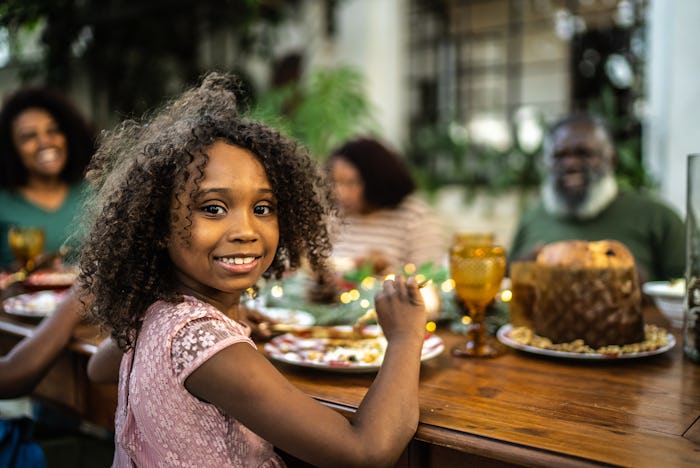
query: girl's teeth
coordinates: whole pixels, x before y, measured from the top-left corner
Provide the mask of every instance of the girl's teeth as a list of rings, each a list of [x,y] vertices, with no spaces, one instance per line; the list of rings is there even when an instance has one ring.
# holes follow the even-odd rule
[[[238,265],[247,264],[251,263],[255,260],[254,257],[246,257],[244,258],[238,257],[234,258],[222,258],[222,262]]]

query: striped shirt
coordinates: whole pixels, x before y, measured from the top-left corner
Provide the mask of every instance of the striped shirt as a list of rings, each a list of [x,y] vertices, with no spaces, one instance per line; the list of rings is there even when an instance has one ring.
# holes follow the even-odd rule
[[[413,195],[409,195],[394,209],[382,209],[366,215],[353,215],[345,217],[338,226],[334,242],[333,258],[337,260],[364,258],[371,252],[381,253],[391,264],[394,271],[399,271],[407,263],[414,263],[417,267],[431,260],[437,268],[445,266],[447,261],[448,241],[447,229],[428,204]]]

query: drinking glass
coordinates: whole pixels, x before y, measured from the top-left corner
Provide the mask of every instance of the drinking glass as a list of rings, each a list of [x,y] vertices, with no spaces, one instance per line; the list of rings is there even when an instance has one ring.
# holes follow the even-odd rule
[[[684,353],[690,360],[700,363],[700,154],[690,154],[687,159],[687,194],[686,227],[687,231],[686,244],[687,253],[686,272],[686,291],[684,313],[683,346]]]
[[[21,267],[27,270],[33,270],[36,258],[43,252],[45,241],[45,232],[43,228],[39,227],[11,226],[8,231],[8,240],[10,249],[15,258],[19,261]]]
[[[509,275],[511,282],[511,286],[512,296],[509,305],[509,322],[514,327],[519,327],[523,326],[533,329],[533,311],[535,299],[535,289],[536,281],[537,263],[533,261],[515,261],[510,264]]]
[[[450,252],[450,272],[455,285],[455,291],[458,298],[462,300],[468,311],[472,321],[467,333],[467,342],[452,349],[454,355],[464,357],[492,357],[501,353],[503,348],[494,338],[488,336],[484,320],[486,306],[492,301],[499,290],[505,274],[506,264],[505,248],[495,245],[459,245],[453,247]]]
[[[454,234],[452,245],[454,249],[464,245],[471,245],[475,246],[484,245],[491,245],[495,243],[495,234],[492,232],[468,232],[458,232]]]

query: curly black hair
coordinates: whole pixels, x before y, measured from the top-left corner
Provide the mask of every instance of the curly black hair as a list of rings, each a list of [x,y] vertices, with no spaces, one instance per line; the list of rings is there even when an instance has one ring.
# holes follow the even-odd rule
[[[312,270],[325,273],[331,249],[327,221],[332,217],[332,192],[329,182],[303,147],[268,126],[247,119],[240,109],[240,83],[234,76],[214,72],[207,75],[199,86],[189,89],[150,118],[140,122],[126,121],[110,133],[105,133],[100,146],[87,171],[87,178],[96,191],[85,207],[86,224],[80,263],[79,283],[91,316],[110,329],[112,336],[123,351],[132,348],[147,309],[155,300],[183,301],[175,288],[172,264],[166,249],[166,241],[170,235],[188,236],[188,231],[172,234],[169,227],[176,224],[175,211],[181,200],[189,200],[182,193],[188,181],[193,181],[197,191],[208,159],[205,149],[219,140],[251,151],[263,165],[278,202],[279,244],[273,263],[263,276],[279,278],[285,271],[296,269],[306,257]]]
[[[408,167],[397,153],[376,139],[369,137],[360,137],[346,142],[330,152],[329,164],[336,158],[344,159],[357,168],[364,185],[364,191],[363,195],[366,203],[374,208],[395,208],[408,195],[416,191],[416,185]]]
[[[65,135],[68,147],[68,160],[60,175],[63,180],[70,184],[80,181],[83,177],[86,168],[96,148],[97,135],[93,126],[69,100],[66,96],[55,90],[43,87],[27,87],[18,90],[11,94],[4,100],[0,114],[0,182],[0,187],[12,190],[23,186],[27,183],[28,173],[15,147],[12,136],[12,126],[18,115],[30,108],[38,108],[46,110],[55,120],[59,128]]]

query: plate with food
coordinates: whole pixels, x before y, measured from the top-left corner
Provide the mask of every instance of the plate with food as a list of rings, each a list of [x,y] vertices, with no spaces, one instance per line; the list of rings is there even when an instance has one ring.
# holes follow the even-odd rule
[[[378,371],[382,363],[387,344],[385,337],[378,331],[372,331],[372,327],[365,327],[363,339],[343,338],[320,338],[300,336],[290,333],[283,334],[274,338],[264,346],[265,353],[273,360],[298,366],[345,373],[370,373]],[[444,343],[440,337],[430,333],[426,333],[421,356],[422,361],[436,357],[444,351]],[[353,327],[327,327],[334,330],[330,335],[343,336],[344,332]]]
[[[10,297],[3,300],[3,309],[8,314],[26,318],[30,318],[34,319],[47,317],[52,314],[68,294],[68,290],[43,290],[37,292],[22,294]]]
[[[265,318],[274,323],[303,327],[313,325],[316,321],[314,316],[310,313],[306,311],[292,308],[274,307],[255,307],[255,310]]]
[[[527,327],[514,327],[510,324],[506,324],[499,329],[497,333],[498,340],[507,346],[520,351],[547,356],[583,360],[607,360],[640,358],[665,353],[674,347],[676,343],[675,337],[663,328],[652,325],[645,325],[645,340],[642,342],[623,345],[611,345],[595,349],[591,348],[580,340],[569,343],[560,343],[554,344],[546,338],[540,337]]]
[[[32,273],[25,279],[24,284],[27,287],[34,289],[53,289],[68,288],[74,283],[78,275],[77,269],[69,268],[67,269],[47,269],[37,270]]]

